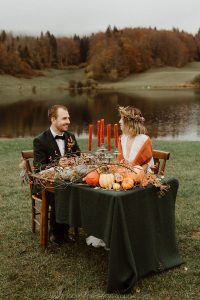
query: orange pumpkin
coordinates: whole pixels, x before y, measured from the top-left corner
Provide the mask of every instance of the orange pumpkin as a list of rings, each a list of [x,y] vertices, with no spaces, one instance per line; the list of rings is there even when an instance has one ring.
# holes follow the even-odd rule
[[[121,185],[124,190],[132,189],[134,185],[134,182],[132,178],[128,177],[127,177],[125,178],[124,178]]]
[[[98,186],[99,182],[99,174],[96,170],[94,171],[93,171],[87,174],[86,177],[83,178],[83,182],[84,180],[88,185],[93,186]]]

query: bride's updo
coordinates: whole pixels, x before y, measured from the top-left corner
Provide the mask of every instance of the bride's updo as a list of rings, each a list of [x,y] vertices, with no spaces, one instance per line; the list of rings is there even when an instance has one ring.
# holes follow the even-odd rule
[[[129,106],[125,107],[119,106],[118,110],[121,117],[124,123],[124,134],[133,137],[139,134],[145,134],[147,130],[144,124],[145,119],[144,118],[142,115],[141,111],[137,108]]]

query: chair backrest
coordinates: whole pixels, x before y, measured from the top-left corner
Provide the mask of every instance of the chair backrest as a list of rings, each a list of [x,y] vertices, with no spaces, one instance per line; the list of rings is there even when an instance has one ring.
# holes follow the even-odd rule
[[[166,162],[168,159],[169,161],[170,153],[171,152],[167,152],[158,150],[153,150],[154,167],[153,171],[155,172],[153,173],[163,176],[165,172]]]
[[[21,152],[22,156],[22,157],[24,160],[26,164],[26,169],[27,171],[32,173],[32,169],[30,161],[30,159],[34,158],[33,157],[33,150],[25,150]]]

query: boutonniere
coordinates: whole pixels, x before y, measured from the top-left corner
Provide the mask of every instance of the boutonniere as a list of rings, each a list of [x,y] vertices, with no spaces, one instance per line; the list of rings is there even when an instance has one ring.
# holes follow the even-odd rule
[[[66,139],[66,148],[67,152],[72,152],[72,149],[75,144],[75,142],[72,138],[71,135],[70,137]]]

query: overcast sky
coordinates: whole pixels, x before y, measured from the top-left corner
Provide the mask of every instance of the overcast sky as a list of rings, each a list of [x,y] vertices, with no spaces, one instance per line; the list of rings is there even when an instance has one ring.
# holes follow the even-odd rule
[[[105,31],[108,25],[115,26],[119,29],[127,27],[157,27],[157,29],[167,29],[171,30],[174,27],[193,34],[197,33],[200,27],[200,0],[109,0],[20,0],[0,0],[0,30],[12,31],[13,33],[22,34],[40,35],[41,31],[45,32],[48,30],[56,36],[61,35],[68,36],[76,34],[82,35],[86,35],[100,31]]]

